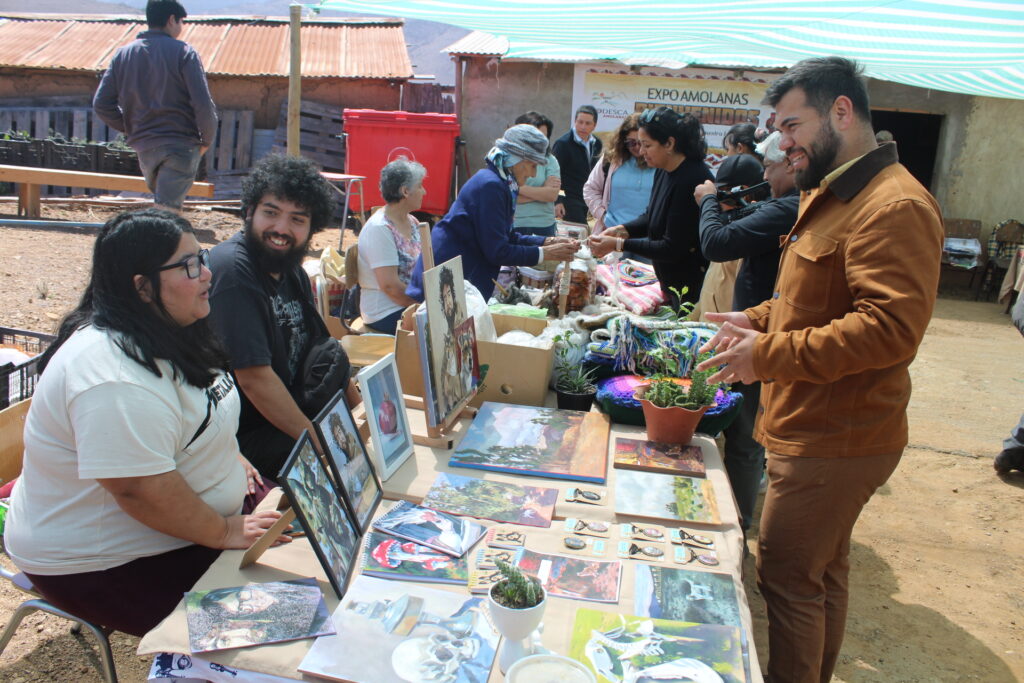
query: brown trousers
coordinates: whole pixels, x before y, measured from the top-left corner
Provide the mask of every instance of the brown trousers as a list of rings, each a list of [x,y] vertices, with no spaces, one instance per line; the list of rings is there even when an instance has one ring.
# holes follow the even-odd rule
[[[896,467],[903,452],[886,455],[836,458],[797,457],[768,453],[767,466],[769,485],[765,496],[759,531],[757,565],[758,585],[766,602],[769,626],[769,676],[772,683],[829,683],[844,636],[848,599],[849,548],[852,530],[862,509],[878,487],[885,483]]]

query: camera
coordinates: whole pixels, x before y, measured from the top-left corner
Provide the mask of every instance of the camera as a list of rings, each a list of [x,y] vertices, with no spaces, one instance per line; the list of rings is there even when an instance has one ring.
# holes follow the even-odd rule
[[[747,195],[756,194],[769,189],[769,183],[765,180],[764,182],[744,188],[737,186],[729,190],[719,190],[717,193],[717,200],[722,203],[730,203],[741,207],[747,205],[748,202],[744,199]]]

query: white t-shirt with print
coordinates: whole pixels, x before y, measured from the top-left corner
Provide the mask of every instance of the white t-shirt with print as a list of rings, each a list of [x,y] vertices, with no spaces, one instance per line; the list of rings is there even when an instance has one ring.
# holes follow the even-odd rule
[[[88,326],[72,335],[53,357],[37,385],[24,430],[25,454],[23,472],[14,489],[5,532],[5,543],[9,556],[22,571],[43,575],[60,575],[104,570],[191,544],[155,530],[130,517],[96,479],[157,475],[176,470],[200,498],[223,516],[239,513],[246,491],[246,480],[235,435],[240,405],[239,393],[230,375],[222,375],[206,390],[175,380],[169,362],[158,360],[161,378],[126,355],[107,332]]]
[[[360,314],[364,322],[371,323],[382,319],[402,308],[380,289],[374,269],[382,267],[393,266],[398,267],[399,280],[407,284],[419,253],[419,244],[417,226],[413,224],[412,239],[406,242],[408,247],[415,247],[402,253],[382,208],[374,213],[367,221],[360,232],[358,240],[358,277],[360,288]]]

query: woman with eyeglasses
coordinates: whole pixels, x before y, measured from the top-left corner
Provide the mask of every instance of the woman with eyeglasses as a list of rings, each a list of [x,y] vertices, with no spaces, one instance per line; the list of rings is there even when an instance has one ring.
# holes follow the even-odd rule
[[[600,234],[591,237],[589,242],[594,256],[601,257],[613,251],[629,251],[651,259],[666,299],[677,309],[681,301],[694,302],[698,300],[708,262],[701,253],[698,234],[699,212],[693,198],[694,188],[713,177],[704,159],[707,150],[702,124],[691,114],[680,115],[670,108],[662,106],[642,113],[639,118],[637,135],[642,153],[647,165],[656,169],[650,200],[644,213],[635,219],[608,228]]]
[[[641,151],[639,136],[639,114],[634,113],[625,118],[613,135],[612,142],[606,149],[601,163],[596,164],[583,188],[583,196],[590,212],[595,217],[594,234],[600,234],[607,225],[620,225],[632,220],[644,213],[649,202],[656,169],[648,166]]]
[[[95,242],[91,277],[80,303],[62,322],[55,342],[40,361],[41,374],[25,424],[23,473],[14,488],[5,534],[6,551],[48,601],[75,615],[108,628],[140,636],[160,623],[225,548],[247,548],[281,516],[277,511],[243,514],[265,490],[259,476],[241,456],[235,436],[240,404],[239,393],[228,371],[227,356],[208,326],[210,275],[207,258],[187,220],[163,210],[150,209],[116,216],[105,224]]]

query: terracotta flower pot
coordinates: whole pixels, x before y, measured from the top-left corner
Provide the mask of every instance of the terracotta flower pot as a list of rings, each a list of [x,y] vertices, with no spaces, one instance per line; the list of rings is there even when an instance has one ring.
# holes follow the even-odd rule
[[[691,441],[696,428],[701,418],[707,410],[709,406],[704,406],[697,410],[691,410],[676,406],[664,408],[656,406],[649,401],[643,398],[649,385],[644,385],[637,389],[634,396],[641,403],[647,428],[647,440],[659,442],[686,444]]]

